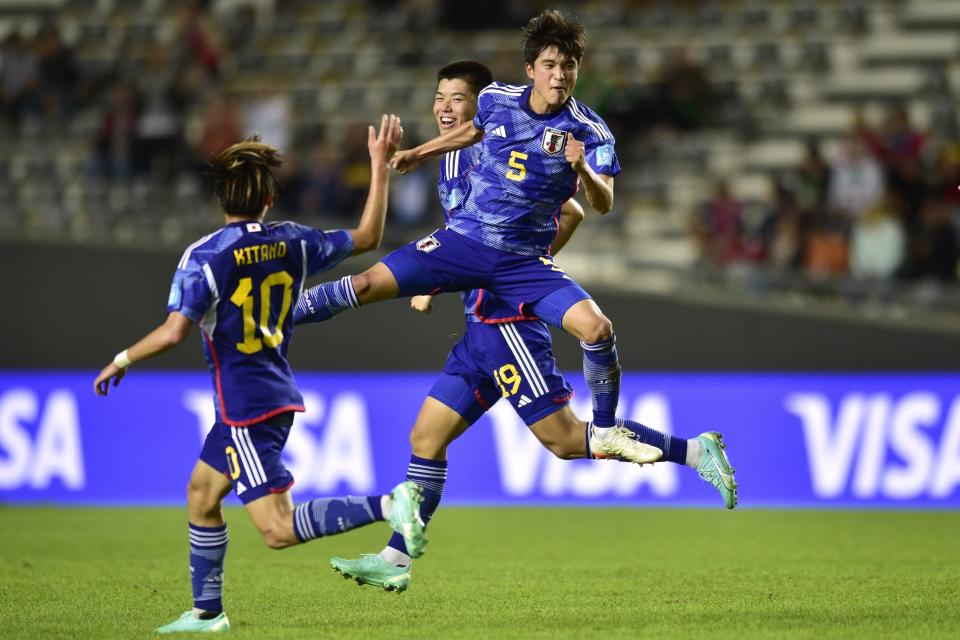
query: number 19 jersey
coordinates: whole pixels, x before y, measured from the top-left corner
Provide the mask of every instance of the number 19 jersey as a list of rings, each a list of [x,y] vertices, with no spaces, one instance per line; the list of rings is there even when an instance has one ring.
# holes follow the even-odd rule
[[[167,312],[177,311],[200,325],[203,333],[204,351],[213,379],[218,420],[235,427],[250,426],[285,411],[304,411],[303,402],[286,358],[293,329],[292,307],[302,292],[304,280],[309,276],[333,267],[353,252],[353,241],[348,231],[325,232],[290,222],[265,223],[246,221],[229,224],[189,246],[178,265],[171,288]]]
[[[585,144],[585,158],[596,173],[614,176],[621,172],[614,148],[614,139],[601,117],[571,97],[558,112],[538,115],[529,108],[529,99],[532,86],[513,86],[494,82],[480,92],[474,126],[484,132],[479,160],[470,172],[465,196],[454,212],[448,228],[498,250],[523,255],[545,255],[556,234],[560,207],[578,190],[578,176],[564,156],[568,133]]]

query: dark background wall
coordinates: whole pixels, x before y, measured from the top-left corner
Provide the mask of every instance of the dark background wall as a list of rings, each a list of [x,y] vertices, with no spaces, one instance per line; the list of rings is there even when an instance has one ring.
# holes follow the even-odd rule
[[[866,322],[680,300],[667,296],[628,294],[589,287],[604,312],[613,320],[624,368],[638,370],[952,370],[960,366],[960,331],[918,331]],[[180,252],[0,243],[0,267],[8,280],[0,310],[0,367],[98,369],[120,350],[163,321],[168,288]],[[297,331],[290,358],[295,369],[353,370],[377,369],[437,370],[464,327],[456,295],[442,296],[433,315],[426,317],[409,310],[407,300],[390,301],[346,314],[327,324],[304,327]],[[195,368],[203,366],[198,337],[149,363],[156,368]],[[581,356],[575,339],[557,334],[555,349],[562,369],[579,369]],[[359,257],[324,275],[326,280],[362,270],[371,262]]]

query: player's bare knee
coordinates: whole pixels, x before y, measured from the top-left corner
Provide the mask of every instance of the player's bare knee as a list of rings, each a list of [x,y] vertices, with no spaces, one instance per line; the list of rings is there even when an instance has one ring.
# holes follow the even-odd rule
[[[203,518],[211,517],[218,513],[220,502],[219,497],[214,489],[209,483],[190,481],[187,488],[187,498],[188,514],[191,516],[197,516]]]
[[[444,443],[438,440],[436,436],[425,429],[420,429],[416,425],[410,434],[411,452],[418,457],[430,459],[435,459],[444,451],[445,447]]]
[[[610,340],[614,335],[612,323],[609,319],[602,315],[591,319],[585,329],[584,334],[583,341],[589,344],[593,344]]]

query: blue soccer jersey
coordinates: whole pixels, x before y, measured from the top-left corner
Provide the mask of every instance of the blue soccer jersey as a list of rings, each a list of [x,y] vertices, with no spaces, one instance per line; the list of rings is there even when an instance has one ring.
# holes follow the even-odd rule
[[[178,311],[201,326],[205,355],[212,374],[218,420],[235,427],[249,426],[286,411],[303,411],[303,402],[286,359],[293,328],[292,306],[302,293],[304,280],[309,276],[333,267],[353,252],[353,241],[348,231],[324,232],[290,222],[239,222],[230,224],[192,244],[184,253],[174,276],[167,307],[168,312]]]
[[[591,110],[571,97],[558,112],[539,115],[530,109],[528,102],[532,86],[514,86],[495,82],[483,89],[478,98],[478,111],[473,121],[475,127],[484,132],[479,161],[468,174],[469,181],[463,202],[458,205],[449,225],[450,229],[498,250],[524,255],[545,255],[556,234],[560,207],[578,190],[578,176],[564,157],[567,133],[585,144],[586,160],[597,173],[612,176],[620,174],[613,137],[603,120]]]
[[[457,207],[463,203],[469,188],[469,176],[479,159],[481,149],[480,144],[449,152],[442,157],[438,180],[438,189],[441,205],[443,209],[445,222],[449,227],[451,218],[458,210]],[[468,322],[504,323],[503,322],[536,319],[532,317],[524,317],[517,310],[488,291],[480,289],[471,289],[461,292],[461,298],[464,304],[464,312]]]

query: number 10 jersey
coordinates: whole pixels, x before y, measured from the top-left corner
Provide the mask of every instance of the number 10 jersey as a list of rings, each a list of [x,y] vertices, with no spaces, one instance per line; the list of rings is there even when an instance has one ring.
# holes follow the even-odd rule
[[[353,252],[353,241],[348,231],[323,232],[296,223],[243,221],[229,224],[192,244],[183,254],[173,279],[167,306],[167,312],[178,311],[199,325],[203,333],[204,353],[212,375],[218,420],[235,427],[250,426],[286,411],[304,411],[303,402],[286,358],[293,329],[292,307],[300,297],[305,278],[333,267]]]

